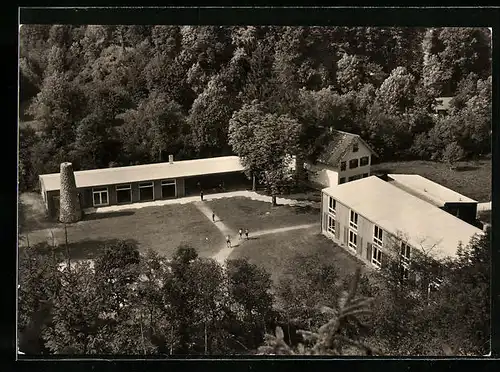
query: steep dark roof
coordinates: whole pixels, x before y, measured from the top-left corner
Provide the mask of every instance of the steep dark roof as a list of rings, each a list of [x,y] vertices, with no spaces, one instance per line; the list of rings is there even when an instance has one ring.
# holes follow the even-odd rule
[[[316,162],[320,163],[333,166],[338,166],[341,159],[347,152],[355,141],[361,143],[367,147],[375,156],[376,154],[364,140],[358,135],[350,133],[337,130],[333,130],[329,135],[330,138],[322,153],[318,157]]]

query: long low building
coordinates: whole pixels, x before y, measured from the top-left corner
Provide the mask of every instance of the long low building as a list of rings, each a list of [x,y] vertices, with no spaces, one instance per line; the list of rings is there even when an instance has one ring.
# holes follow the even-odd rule
[[[388,181],[399,188],[428,202],[447,212],[452,214],[468,223],[475,225],[476,221],[478,202],[468,197],[419,175],[413,174],[388,174]]]
[[[170,162],[80,171],[74,171],[76,185],[82,209],[112,205],[181,197],[198,193],[202,190],[207,193],[212,189],[236,179],[239,182],[244,182],[245,178],[243,174],[244,168],[238,156],[228,156],[200,159],[176,161],[170,158]],[[58,200],[60,188],[60,173],[39,175],[41,193],[50,215],[54,216],[58,210]]]
[[[467,245],[475,234],[482,235],[482,231],[447,212],[375,176],[366,178],[322,190],[321,217],[322,233],[362,260],[376,267],[381,267],[385,260],[384,256],[397,254],[401,255],[403,261],[409,261],[414,252],[425,253],[436,259],[441,259],[455,256],[460,243]]]

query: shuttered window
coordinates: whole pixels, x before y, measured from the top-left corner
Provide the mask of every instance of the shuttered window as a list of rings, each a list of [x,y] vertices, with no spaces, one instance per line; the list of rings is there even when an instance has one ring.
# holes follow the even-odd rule
[[[328,215],[328,223],[327,230],[330,234],[335,235],[335,219],[330,215]]]
[[[378,248],[375,246],[373,246],[372,249],[372,261],[371,261],[374,266],[378,268],[381,268],[382,264],[382,251]]]
[[[349,240],[348,245],[350,249],[356,250],[357,248],[357,235],[354,231],[350,230],[349,231]]]
[[[375,225],[374,227],[374,231],[373,244],[377,246],[378,248],[382,248],[383,236],[383,230],[379,227]]]

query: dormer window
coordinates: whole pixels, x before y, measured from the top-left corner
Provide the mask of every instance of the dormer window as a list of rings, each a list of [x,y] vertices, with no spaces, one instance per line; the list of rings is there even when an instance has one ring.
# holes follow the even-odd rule
[[[354,152],[358,152],[359,148],[359,146],[357,142],[356,141],[353,145],[352,151]]]

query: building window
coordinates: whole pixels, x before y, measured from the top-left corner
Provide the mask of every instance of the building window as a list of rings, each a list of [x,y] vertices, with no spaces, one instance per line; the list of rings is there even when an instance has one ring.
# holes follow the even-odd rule
[[[354,231],[350,230],[349,231],[349,238],[348,245],[351,249],[356,250],[357,246],[357,235]]]
[[[369,157],[367,156],[365,156],[360,158],[360,166],[367,166],[369,163]]]
[[[443,282],[444,281],[440,278],[437,277],[430,281],[430,283],[429,286],[431,290],[438,290],[442,284]]]
[[[329,213],[331,213],[335,218],[336,210],[336,200],[334,198],[330,197],[329,198]]]
[[[408,280],[409,278],[409,274],[410,272],[408,267],[402,266],[401,275],[402,275],[402,279],[404,280]]]
[[[355,212],[351,210],[350,213],[350,227],[354,229],[355,230],[357,230],[358,226],[358,214]]]
[[[401,250],[400,255],[401,262],[404,267],[409,267],[411,255],[411,249],[409,245],[403,242],[401,246]]]
[[[116,187],[117,203],[128,203],[132,202],[132,198],[131,185],[129,184],[127,185],[117,185]]]
[[[372,263],[375,267],[380,268],[381,268],[382,264],[382,251],[378,248],[375,246],[373,246],[372,249]]]
[[[354,169],[358,167],[358,159],[353,159],[349,161],[349,169]]]
[[[345,177],[341,177],[339,181],[339,184],[344,184],[346,182],[346,178]]]
[[[365,173],[361,176],[364,178],[368,177],[370,175],[367,173]]]
[[[142,183],[139,183],[139,200],[142,201],[150,201],[154,200],[154,187],[153,182],[146,182]]]
[[[359,146],[357,142],[356,141],[353,145],[353,150],[351,151],[355,152],[358,152],[359,148]]]
[[[373,244],[379,247],[380,248],[382,248],[383,244],[383,230],[379,227],[375,225],[374,228],[374,233]]]
[[[162,198],[175,198],[176,196],[176,180],[163,180],[161,182]]]
[[[340,169],[341,171],[345,171],[346,169],[346,161],[341,161],[340,165]]]
[[[95,188],[91,191],[93,191],[93,205],[96,206],[102,206],[107,205],[109,204],[108,195],[108,190],[105,186],[104,188]]]
[[[333,216],[329,215],[328,216],[328,224],[327,231],[333,235],[335,235],[335,220]]]

